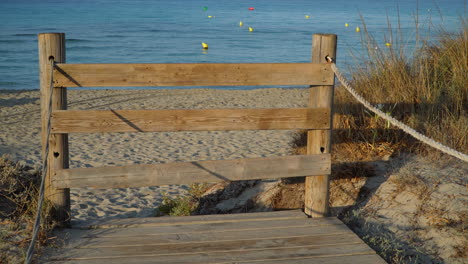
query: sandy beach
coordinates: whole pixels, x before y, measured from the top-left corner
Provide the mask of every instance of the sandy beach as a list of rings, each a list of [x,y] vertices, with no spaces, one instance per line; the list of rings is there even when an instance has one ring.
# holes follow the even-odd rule
[[[70,168],[138,164],[145,164],[187,161],[229,159],[252,157],[280,156],[288,154],[291,148],[289,144],[292,138],[292,131],[216,131],[212,132],[172,132],[150,133],[69,134]],[[308,89],[290,89],[268,88],[253,90],[224,90],[202,89],[158,90],[68,90],[68,109],[175,109],[206,108],[280,108],[301,107],[307,105]],[[119,217],[144,217],[154,215],[154,210],[161,201],[163,192],[173,197],[185,192],[187,186],[162,186],[152,187],[117,189],[71,189],[72,224],[83,224],[88,221]],[[14,160],[23,162],[27,165],[36,168],[40,167],[40,91],[0,91],[0,155],[7,154]]]

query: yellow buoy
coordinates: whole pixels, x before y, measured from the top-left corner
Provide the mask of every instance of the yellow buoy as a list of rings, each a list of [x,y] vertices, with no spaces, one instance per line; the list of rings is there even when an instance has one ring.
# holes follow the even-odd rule
[[[251,27],[249,27],[249,32],[253,32],[255,30]]]
[[[240,28],[241,27],[243,26],[243,22],[241,20],[239,23]]]
[[[388,47],[390,47],[392,44],[388,42],[387,41],[385,45]]]
[[[356,32],[360,32],[360,27],[356,27]]]
[[[203,49],[208,49],[208,44],[207,43],[203,43],[202,41],[201,45],[202,44]]]
[[[214,17],[210,15],[209,17],[208,15],[208,18],[212,18]]]
[[[305,15],[305,18],[308,19],[311,17],[309,15]]]
[[[348,27],[350,25],[347,23],[345,23],[345,27]]]

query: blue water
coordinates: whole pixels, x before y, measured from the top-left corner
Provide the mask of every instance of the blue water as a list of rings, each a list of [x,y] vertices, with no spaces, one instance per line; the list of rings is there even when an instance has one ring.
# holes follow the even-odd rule
[[[354,32],[357,25],[363,29],[360,13],[364,18],[367,28],[374,36],[381,48],[385,48],[385,42],[391,41],[387,21],[396,29],[399,20],[408,48],[413,46],[416,33],[415,20],[416,14],[425,35],[434,33],[439,26],[449,31],[457,31],[460,27],[460,17],[466,17],[467,0],[429,0],[425,1],[367,0],[165,0],[0,0],[0,89],[38,89],[38,75],[37,34],[47,32],[66,32],[67,63],[174,63],[295,62],[309,62],[311,55],[311,37],[313,33],[333,33],[338,35],[338,65],[343,68],[358,66],[361,61],[352,57],[352,53],[361,54],[361,33]],[[210,44],[207,51],[202,50],[201,41]],[[248,31],[249,26],[255,29],[253,33]],[[254,7],[255,11],[249,11],[248,7]],[[244,23],[243,27],[238,26],[240,21]]]

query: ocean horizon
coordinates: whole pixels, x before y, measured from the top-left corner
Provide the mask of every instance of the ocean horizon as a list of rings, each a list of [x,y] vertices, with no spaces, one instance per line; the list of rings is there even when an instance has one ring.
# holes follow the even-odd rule
[[[397,1],[393,0],[373,1],[327,1],[285,0],[221,1],[208,0],[198,1],[181,0],[173,1],[151,0],[119,1],[111,0],[87,0],[77,1],[55,0],[0,0],[0,90],[39,89],[37,35],[46,32],[60,32],[66,34],[66,63],[259,63],[310,62],[312,35],[316,33],[330,33],[338,35],[337,65],[344,70],[358,67],[366,57],[361,47],[365,29],[376,39],[376,49],[383,49],[397,45],[404,45],[410,56],[416,45],[417,36],[430,41],[441,28],[451,33],[460,30],[462,18],[466,17],[467,7],[466,0],[424,1]],[[201,42],[209,44],[209,50],[202,49]],[[247,87],[236,87],[243,90]]]

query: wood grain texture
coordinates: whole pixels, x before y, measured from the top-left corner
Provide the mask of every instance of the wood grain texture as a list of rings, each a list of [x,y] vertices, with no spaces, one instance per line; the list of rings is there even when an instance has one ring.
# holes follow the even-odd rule
[[[119,239],[141,237],[151,237],[157,240],[159,238],[163,239],[179,233],[182,226],[184,236],[194,236],[202,234],[214,235],[216,233],[234,232],[235,231],[248,233],[266,231],[285,232],[285,229],[299,229],[306,233],[305,229],[309,230],[315,230],[328,229],[332,233],[341,233],[346,226],[336,218],[327,219],[326,221],[312,221],[308,218],[301,219],[274,217],[265,219],[254,219],[239,221],[233,219],[224,221],[212,220],[208,219],[197,223],[183,223],[173,224],[169,223],[160,225],[152,225],[121,227],[100,228],[99,225],[97,229],[93,229],[80,230],[79,237],[77,241],[86,238],[108,238]]]
[[[226,215],[210,215],[204,216],[149,218],[138,220],[143,223],[150,222],[155,225],[140,225],[134,226],[118,225],[108,228],[100,226],[95,229],[66,229],[57,240],[64,241],[63,246],[43,255],[44,263],[87,263],[249,263],[316,263],[341,264],[351,260],[355,263],[385,263],[382,259],[345,225],[335,217],[328,217],[317,219],[308,218],[301,212],[295,211],[271,212]],[[120,220],[115,219],[115,223],[122,222],[126,225],[127,219]],[[176,219],[174,224],[171,219]]]
[[[54,111],[52,115],[52,133],[87,133],[110,132],[149,132],[172,131],[252,130],[325,129],[330,127],[329,118],[330,109],[322,108],[314,109],[299,108],[295,109],[192,109],[170,110],[117,110],[83,111]]]
[[[55,187],[60,188],[82,187],[105,188],[120,188],[154,186],[176,184],[183,184],[259,179],[270,179],[286,177],[292,177],[308,175],[318,175],[330,173],[330,154],[323,155],[305,155],[259,158],[227,160],[173,163],[146,165],[137,165],[91,168],[82,168],[61,170],[57,171],[53,183]]]
[[[118,86],[246,86],[269,85],[331,85],[334,81],[334,75],[329,65],[323,64],[301,63],[243,63],[215,64],[211,63],[195,64],[182,64],[175,63],[171,64],[59,64],[54,74],[54,86],[59,87],[95,87]]]
[[[199,253],[210,253],[210,255],[241,256],[244,254],[260,255],[258,251],[271,249],[286,250],[291,253],[299,249],[310,250],[321,248],[322,253],[339,253],[341,252],[329,249],[334,246],[359,246],[366,249],[368,253],[373,252],[366,247],[356,235],[348,232],[347,234],[333,235],[319,235],[292,237],[285,237],[281,238],[275,237],[261,239],[261,238],[241,240],[224,240],[200,242],[171,243],[163,244],[142,244],[106,247],[80,248],[76,250],[77,254],[76,259],[81,259],[123,257],[142,256],[150,254],[156,257],[185,255],[186,260],[190,258],[188,255]]]
[[[51,203],[52,207],[50,213],[51,217],[61,225],[65,226],[69,224],[70,216],[70,193],[69,189],[59,189],[52,186],[53,177],[56,170],[68,168],[69,164],[68,143],[68,135],[64,134],[54,134],[49,136],[49,142],[47,142],[49,118],[49,112],[56,110],[62,110],[67,109],[67,92],[66,88],[51,88],[51,65],[50,58],[59,63],[65,62],[65,34],[61,33],[45,33],[38,35],[39,64],[41,103],[41,129],[42,151],[42,156],[45,156],[46,143],[49,143],[48,164],[45,181],[45,198]]]
[[[87,229],[118,228],[138,227],[149,226],[158,226],[177,225],[184,224],[184,225],[204,223],[206,221],[230,221],[234,220],[240,222],[245,221],[249,221],[253,219],[257,220],[282,219],[305,219],[307,217],[300,208],[295,210],[273,211],[266,214],[263,212],[249,212],[241,214],[230,214],[208,215],[195,215],[190,217],[178,216],[174,216],[170,218],[166,217],[129,218],[111,219],[103,220],[101,219],[93,221],[87,221],[82,224],[75,225],[74,227]],[[321,219],[317,219],[314,223],[319,223]]]
[[[305,213],[313,217],[323,217],[328,215],[329,211],[329,175],[325,174],[320,176],[306,177],[305,184]],[[312,59],[312,63],[327,63],[325,57],[329,56],[336,60],[336,56],[337,36],[333,34],[313,34]],[[331,134],[332,128],[325,130],[316,130],[308,131],[307,154],[311,154],[330,153],[331,149]],[[320,108],[325,107],[333,109],[334,87],[334,82],[330,85],[326,85],[314,86],[310,88],[309,107],[314,108]],[[333,124],[333,112],[328,116],[330,124]]]
[[[172,259],[164,258],[156,258],[152,255],[144,256],[140,256],[137,258],[117,258],[101,259],[97,258],[93,259],[67,260],[58,260],[51,263],[56,264],[100,264],[104,263],[123,264],[166,264],[184,264],[188,263],[195,264],[231,264],[235,263],[250,264],[256,264],[260,263],[265,264],[337,264],[349,263],[370,264],[387,264],[384,260],[376,254],[368,252],[352,252],[350,253],[346,251],[340,254],[328,255],[318,255],[314,254],[294,256],[284,255],[279,250],[277,255],[274,255],[274,250],[267,252],[273,255],[265,258],[254,258],[230,261],[229,259],[225,259],[210,261],[203,257],[207,255],[205,253],[185,258]]]
[[[214,230],[209,232],[200,232],[184,233],[184,235],[172,234],[146,234],[123,236],[88,236],[72,242],[67,245],[68,248],[76,247],[85,248],[93,248],[117,246],[152,244],[163,244],[183,242],[203,242],[227,240],[240,240],[267,239],[272,237],[272,233],[265,232],[267,228],[263,226],[260,228],[253,228],[241,230],[236,229],[232,230]],[[306,224],[285,227],[269,229],[270,231],[274,230],[276,238],[289,237],[299,237],[317,235],[330,235],[337,236],[349,234],[349,230],[344,226],[322,226],[319,228],[311,228]]]

